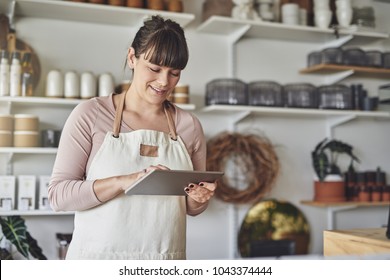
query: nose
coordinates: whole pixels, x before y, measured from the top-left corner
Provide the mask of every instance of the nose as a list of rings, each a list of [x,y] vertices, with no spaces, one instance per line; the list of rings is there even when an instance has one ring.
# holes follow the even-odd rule
[[[163,71],[162,70],[159,74],[158,79],[159,80],[157,80],[160,86],[167,86],[169,81],[168,74],[170,73]]]

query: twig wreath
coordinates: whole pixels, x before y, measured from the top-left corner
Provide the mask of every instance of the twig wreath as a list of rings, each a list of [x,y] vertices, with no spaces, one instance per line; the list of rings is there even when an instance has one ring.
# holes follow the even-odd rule
[[[256,202],[262,199],[270,190],[274,184],[280,168],[279,161],[272,144],[267,138],[252,134],[243,135],[245,134],[223,132],[208,141],[207,146],[208,153],[207,160],[207,170],[214,171],[224,171],[225,175],[217,181],[218,186],[215,195],[220,199],[226,202],[237,203],[242,203]],[[235,186],[230,182],[234,180]]]

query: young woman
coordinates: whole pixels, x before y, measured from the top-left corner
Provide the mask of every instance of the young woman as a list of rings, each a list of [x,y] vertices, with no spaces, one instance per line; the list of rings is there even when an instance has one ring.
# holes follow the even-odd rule
[[[127,66],[132,69],[133,75],[131,86],[124,92],[106,97],[99,97],[80,103],[70,115],[64,127],[49,187],[49,198],[53,209],[57,211],[76,211],[73,236],[67,255],[67,259],[186,259],[186,214],[197,215],[206,209],[209,200],[214,194],[216,183],[191,184],[184,189],[189,196],[124,196],[126,188],[153,169],[205,170],[206,160],[206,143],[201,124],[195,116],[169,103],[167,99],[179,81],[181,72],[186,66],[188,59],[188,49],[183,29],[176,23],[154,15],[139,29],[127,54]]]

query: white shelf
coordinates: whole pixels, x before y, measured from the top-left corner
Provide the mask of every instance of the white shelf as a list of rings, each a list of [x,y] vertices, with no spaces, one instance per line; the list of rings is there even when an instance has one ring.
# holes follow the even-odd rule
[[[311,109],[271,107],[254,106],[234,105],[212,105],[203,108],[202,112],[219,113],[228,113],[226,114],[237,112],[249,112],[253,114],[259,115],[274,116],[289,116],[314,117],[323,118],[337,116],[352,116],[359,117],[382,118],[390,118],[390,112],[380,111],[366,111],[344,110]]]
[[[88,3],[80,3],[68,1],[32,0],[15,0],[15,17],[34,17],[69,21],[73,21],[124,26],[135,27],[141,26],[145,18],[158,14],[165,18],[169,18],[174,20],[184,28],[191,22],[194,20],[195,16],[192,14],[170,12],[126,7],[121,7],[109,5]],[[14,1],[8,0],[8,4]]]
[[[0,147],[0,153],[24,154],[56,154],[57,152],[57,148],[41,147],[29,147],[25,148],[13,147]]]
[[[211,16],[196,29],[200,32],[208,33],[218,35],[228,36],[235,35],[243,30],[246,25],[247,31],[242,35],[245,36],[255,38],[259,38],[296,41],[305,42],[325,43],[335,39],[334,29],[322,29],[315,27],[308,26],[290,25],[279,23],[250,20],[241,20],[220,16]],[[373,31],[359,31],[349,30],[339,30],[340,36],[352,35],[355,39],[369,42],[375,40],[379,40],[389,38],[389,34]]]
[[[38,97],[17,97],[3,96],[1,97],[0,98],[0,103],[3,102],[14,103],[14,104],[37,105],[39,106],[44,105],[49,105],[71,107],[75,106],[81,102],[85,100],[83,99],[70,99],[60,98]],[[196,108],[194,104],[181,104],[175,103],[177,106],[185,110],[195,110],[195,107]]]
[[[0,211],[0,216],[16,216],[14,215],[23,216],[63,216],[74,215],[74,212],[71,211],[67,212],[55,212],[51,210],[28,210],[24,211],[16,210],[13,210],[9,211]]]
[[[17,97],[4,96],[0,97],[0,102],[4,102],[21,104],[32,105],[36,104],[37,105],[47,105],[66,106],[74,106],[78,104],[84,100],[78,99],[70,99],[60,98],[38,97]]]

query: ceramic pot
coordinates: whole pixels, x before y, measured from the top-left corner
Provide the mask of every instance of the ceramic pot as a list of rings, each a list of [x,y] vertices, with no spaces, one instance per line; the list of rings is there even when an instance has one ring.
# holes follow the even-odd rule
[[[333,177],[327,176],[330,178],[326,178],[325,181],[315,181],[314,184],[314,190],[315,194],[314,197],[314,201],[323,202],[341,202],[346,201],[345,190],[345,184],[344,180],[340,177],[339,176]]]

